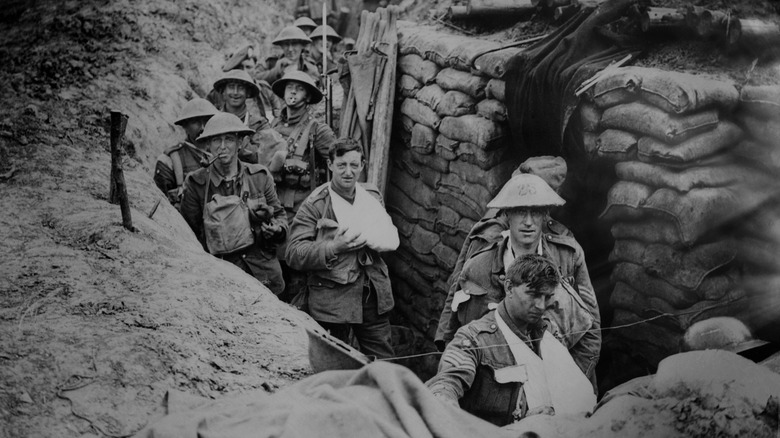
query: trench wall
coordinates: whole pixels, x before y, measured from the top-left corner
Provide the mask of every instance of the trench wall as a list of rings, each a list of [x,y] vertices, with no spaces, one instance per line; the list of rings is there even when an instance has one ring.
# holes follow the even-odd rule
[[[603,175],[571,175],[572,171],[614,170],[617,180],[601,198],[589,202],[606,206],[599,216],[586,224],[569,224],[584,247],[589,264],[603,257],[589,252],[590,229],[609,229],[614,243],[606,261],[591,271],[594,283],[607,290],[599,302],[610,326],[627,326],[605,332],[604,354],[624,379],[654,368],[660,359],[678,351],[683,332],[696,321],[718,315],[736,316],[765,338],[775,336],[774,322],[780,314],[777,295],[780,284],[780,263],[776,259],[780,245],[780,207],[777,172],[780,167],[780,86],[737,86],[732,82],[649,68],[627,67],[615,70],[584,95],[572,125],[583,140],[573,147],[577,156],[567,157],[571,180],[605,180]],[[504,104],[504,64],[519,49],[506,49],[484,54],[500,44],[467,37],[441,34],[426,27],[400,27],[398,77],[387,206],[401,236],[401,248],[388,258],[397,304],[395,317],[401,341],[401,354],[434,350],[432,342],[448,286],[447,281],[467,232],[481,216],[487,203],[526,156],[523,145],[511,143]],[[435,370],[438,355],[423,359],[423,372]],[[565,211],[561,217],[577,218],[577,211]]]

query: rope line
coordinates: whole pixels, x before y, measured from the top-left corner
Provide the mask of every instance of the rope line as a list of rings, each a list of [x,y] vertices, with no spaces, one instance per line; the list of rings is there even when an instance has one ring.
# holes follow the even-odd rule
[[[567,335],[584,334],[594,332],[604,332],[610,330],[616,330],[635,326],[648,323],[655,320],[665,317],[677,317],[696,313],[700,313],[709,310],[725,307],[733,302],[729,302],[717,304],[701,308],[678,313],[672,313],[666,312],[648,318],[633,322],[615,326],[571,332]],[[394,361],[436,355],[442,355],[444,352],[435,351],[403,356],[379,359],[383,361]],[[478,350],[503,347],[508,347],[518,343],[505,343],[501,344],[497,344],[464,348],[464,350]],[[539,338],[537,339],[531,339],[530,342],[535,342],[543,340]]]

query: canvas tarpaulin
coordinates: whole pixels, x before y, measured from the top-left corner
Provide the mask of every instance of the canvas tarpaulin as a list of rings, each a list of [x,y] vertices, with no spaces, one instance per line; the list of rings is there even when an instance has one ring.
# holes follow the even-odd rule
[[[612,41],[599,34],[596,29],[621,17],[634,2],[633,0],[609,0],[596,7],[586,6],[556,31],[510,60],[506,77],[506,103],[513,139],[531,155],[560,154],[563,147],[563,134],[569,119],[578,103],[574,91],[583,81],[613,61],[625,56],[630,50],[616,47]]]
[[[214,401],[203,399],[177,397],[175,392],[168,392],[168,414],[135,435],[140,438],[193,438],[224,437],[228,438],[293,437],[390,437],[394,438],[411,437],[519,437],[520,433],[507,431],[438,400],[411,371],[401,366],[385,362],[376,362],[355,371],[327,371],[309,377],[271,395],[261,390]]]

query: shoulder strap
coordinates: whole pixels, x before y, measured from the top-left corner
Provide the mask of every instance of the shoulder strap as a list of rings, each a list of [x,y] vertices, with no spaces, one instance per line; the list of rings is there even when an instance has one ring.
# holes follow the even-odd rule
[[[209,167],[208,169],[206,182],[206,186],[205,193],[203,201],[203,206],[202,217],[205,222],[206,210],[206,206],[209,201],[208,197],[209,193],[209,189],[211,181],[211,175],[212,167]]]
[[[182,160],[178,149],[169,154],[171,159],[177,187],[182,187],[184,179],[183,168]]]

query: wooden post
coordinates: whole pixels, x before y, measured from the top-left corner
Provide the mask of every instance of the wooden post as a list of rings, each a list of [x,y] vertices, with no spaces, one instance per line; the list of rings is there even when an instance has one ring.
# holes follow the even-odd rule
[[[729,30],[727,43],[732,50],[743,49],[759,58],[772,58],[780,55],[780,27],[776,23],[755,19],[740,19],[729,21]]]
[[[132,222],[131,214],[124,176],[121,164],[121,140],[125,132],[128,116],[118,111],[111,111],[110,139],[111,153],[111,175],[109,201],[113,204],[119,204],[122,216],[122,222],[124,227],[130,231],[135,231]]]

